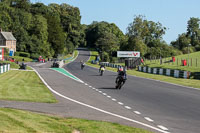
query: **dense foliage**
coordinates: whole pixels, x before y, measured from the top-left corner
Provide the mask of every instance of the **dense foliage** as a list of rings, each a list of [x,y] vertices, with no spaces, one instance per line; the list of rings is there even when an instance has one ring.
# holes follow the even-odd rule
[[[94,47],[98,49],[101,54],[100,55],[102,60],[107,61],[108,61],[112,60],[112,56],[118,49],[119,51],[120,46],[125,38],[124,34],[123,33],[114,23],[100,22],[93,22],[91,25],[87,26],[86,31],[85,29],[86,36],[87,46],[92,47]]]
[[[1,10],[0,18],[0,27],[5,31],[12,31],[13,35],[17,38],[17,51],[20,51],[30,53],[32,58],[36,58],[40,55],[47,57],[56,57],[60,54],[67,54],[73,52],[74,48],[75,48],[82,44],[85,44],[85,36],[84,32],[80,23],[81,18],[79,9],[66,4],[60,4],[62,5],[55,4],[51,4],[47,6],[42,3],[37,3],[33,4],[28,0],[1,0],[0,5],[0,12]]]
[[[189,21],[188,20],[187,31],[188,32],[180,34],[177,39],[176,41],[171,42],[171,45],[177,48],[182,51],[184,52],[182,53],[188,53],[188,51],[191,52],[200,51],[200,19],[198,18],[191,17]]]

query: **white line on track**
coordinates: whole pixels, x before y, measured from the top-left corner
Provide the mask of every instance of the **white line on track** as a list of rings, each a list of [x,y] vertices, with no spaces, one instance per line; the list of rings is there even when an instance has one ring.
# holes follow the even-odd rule
[[[157,126],[163,130],[169,130],[167,128],[161,125],[159,125]]]
[[[139,114],[137,115],[142,114],[138,111],[134,111],[134,113]]]
[[[117,100],[113,98],[112,100],[114,101],[118,101]]]
[[[144,117],[145,119],[151,122],[155,121],[153,120],[148,117]]]
[[[133,109],[131,107],[127,106],[124,107],[127,109]]]
[[[118,102],[118,104],[123,105],[125,105],[121,102]]]
[[[108,95],[107,97],[110,98],[112,97]]]

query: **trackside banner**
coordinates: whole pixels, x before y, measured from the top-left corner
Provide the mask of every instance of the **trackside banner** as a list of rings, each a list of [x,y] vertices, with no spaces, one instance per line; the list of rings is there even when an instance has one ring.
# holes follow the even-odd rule
[[[140,52],[136,51],[117,51],[117,57],[140,57]]]

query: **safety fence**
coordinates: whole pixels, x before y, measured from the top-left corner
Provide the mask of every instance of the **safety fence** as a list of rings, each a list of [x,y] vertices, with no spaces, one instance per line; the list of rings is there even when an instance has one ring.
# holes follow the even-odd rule
[[[189,79],[189,78],[200,79],[200,72],[194,72],[184,71],[171,69],[157,68],[153,68],[146,66],[142,67],[144,66],[138,66],[138,71],[149,73],[154,74],[164,75],[178,78],[182,78]],[[107,67],[118,68],[122,67],[121,65],[117,65],[112,63],[106,62],[100,62],[99,65],[103,65]]]
[[[148,73],[155,74],[170,76],[178,78],[182,78],[189,79],[191,75],[191,72],[187,71],[183,71],[170,69],[157,68],[153,68],[147,67],[138,66],[138,69],[139,71]]]
[[[168,65],[177,66],[181,66],[192,67],[196,68],[194,67],[200,67],[200,59],[198,58],[193,57],[189,58],[186,56],[184,57],[175,57],[159,58],[160,59],[156,58],[144,59],[146,65],[147,64],[153,64],[151,63],[158,64]]]
[[[0,74],[1,74],[10,70],[10,64],[4,64],[6,63],[1,64],[0,62]]]

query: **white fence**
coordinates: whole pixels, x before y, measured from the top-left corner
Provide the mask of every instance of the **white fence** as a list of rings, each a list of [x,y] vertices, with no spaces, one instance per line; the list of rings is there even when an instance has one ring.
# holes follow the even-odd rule
[[[10,70],[10,64],[0,64],[0,74],[1,74]]]

